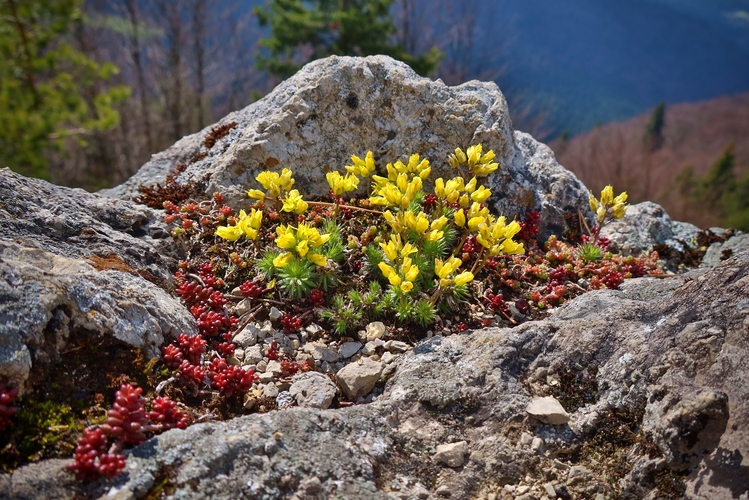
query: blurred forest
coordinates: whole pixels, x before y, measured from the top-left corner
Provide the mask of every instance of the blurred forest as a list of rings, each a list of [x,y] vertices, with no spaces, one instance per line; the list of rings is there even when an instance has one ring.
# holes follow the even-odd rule
[[[485,0],[117,0],[0,0],[0,164],[26,175],[46,178],[57,184],[95,190],[119,184],[132,175],[153,154],[258,99],[309,60],[333,54],[350,55],[388,54],[411,65],[416,71],[454,86],[471,79],[504,81],[501,54],[515,43],[501,18],[489,17]],[[725,225],[749,228],[749,94],[737,94],[699,103],[662,106],[628,121],[604,125],[570,139],[565,132],[550,144],[562,164],[576,173],[591,189],[600,190],[606,182],[629,192],[631,202],[650,200],[663,204],[672,217],[702,226]],[[550,114],[555,109],[527,87],[502,84],[509,102],[514,126],[546,141],[556,129]],[[519,24],[531,33],[547,25]],[[512,4],[502,3],[505,16]],[[514,13],[522,22],[524,13]]]
[[[696,103],[685,103],[667,106],[662,103],[651,111],[626,121],[609,123],[569,139],[564,134],[550,143],[560,163],[574,172],[590,189],[599,190],[608,183],[628,192],[632,203],[648,200],[661,204],[673,219],[688,221],[702,228],[714,226],[731,227],[749,230],[749,92]]]
[[[345,2],[286,0],[261,1],[215,0],[0,0],[0,115],[10,118],[0,130],[0,164],[26,175],[45,178],[56,184],[95,190],[121,183],[157,152],[265,95],[285,76],[316,56],[388,53],[411,64],[422,73],[452,85],[476,78],[495,80],[499,71],[485,71],[466,54],[482,33],[475,27],[474,0],[456,3],[449,0],[349,0]],[[377,44],[364,45],[335,43],[337,39],[365,40],[376,37]]]

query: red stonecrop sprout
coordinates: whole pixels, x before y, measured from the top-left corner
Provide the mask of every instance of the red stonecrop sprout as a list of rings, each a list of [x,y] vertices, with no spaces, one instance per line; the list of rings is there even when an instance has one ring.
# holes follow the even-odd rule
[[[227,364],[225,358],[215,358],[209,366],[208,375],[212,382],[212,386],[227,397],[229,397],[236,392],[245,393],[250,389],[254,380],[259,379],[253,370],[245,370],[240,367]]]
[[[125,467],[125,459],[124,455],[116,453],[116,445],[112,445],[114,449],[107,452],[107,439],[101,428],[90,428],[84,430],[84,434],[78,441],[74,454],[74,461],[67,465],[67,469],[75,473],[78,480],[93,480],[101,476],[113,477]]]
[[[281,319],[281,323],[287,333],[294,332],[298,331],[302,323],[301,319],[293,315],[289,314],[284,314]]]
[[[532,210],[525,214],[524,220],[520,222],[521,230],[518,234],[518,238],[524,240],[528,241],[534,238],[538,235],[541,212]]]
[[[157,397],[152,402],[152,409],[147,415],[156,425],[161,426],[161,430],[165,430],[173,428],[185,429],[188,425],[189,421],[188,415],[184,412],[178,409],[176,402],[167,397]]]
[[[125,467],[125,456],[119,453],[125,444],[139,444],[146,440],[145,433],[162,431],[174,428],[185,429],[189,423],[188,415],[177,408],[176,403],[167,397],[156,397],[152,403],[152,410],[146,414],[145,408],[146,400],[141,396],[142,388],[136,388],[129,384],[123,384],[117,392],[113,407],[108,413],[107,423],[99,427],[85,429],[74,452],[74,461],[67,465],[67,469],[76,473],[77,480],[92,480],[102,476],[113,477]],[[114,438],[113,444],[107,449],[109,437]]]
[[[141,396],[142,388],[136,388],[129,384],[124,384],[116,394],[113,408],[107,412],[108,416],[107,423],[100,427],[107,434],[119,438],[125,443],[138,445],[146,439],[143,429],[147,422],[145,406],[146,400]]]
[[[3,430],[11,424],[11,417],[16,413],[17,409],[14,405],[15,399],[18,393],[18,388],[9,388],[6,382],[0,382],[0,430]]]

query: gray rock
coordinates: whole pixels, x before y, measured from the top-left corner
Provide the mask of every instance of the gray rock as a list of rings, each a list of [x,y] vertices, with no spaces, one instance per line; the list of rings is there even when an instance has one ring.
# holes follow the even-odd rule
[[[656,427],[654,439],[667,461],[670,468],[677,471],[682,471],[697,465],[703,455],[712,453],[717,447],[726,428],[729,416],[728,396],[723,392],[708,390],[704,390],[692,396],[681,401],[666,414]]]
[[[374,387],[379,379],[383,369],[382,363],[365,357],[354,363],[349,364],[336,373],[337,385],[350,400],[368,394]]]
[[[271,321],[275,322],[279,321],[282,317],[284,313],[274,306],[270,308],[269,317]]]
[[[249,347],[244,350],[244,363],[248,365],[256,365],[262,361],[264,357],[263,349],[258,345],[254,345]]]
[[[749,234],[739,232],[722,243],[716,242],[709,246],[703,258],[701,267],[714,267],[727,258],[736,253],[749,249]]]
[[[680,252],[685,250],[685,244],[691,247],[696,247],[696,235],[700,232],[699,228],[689,223],[673,221],[661,206],[652,202],[642,202],[628,207],[624,218],[613,222],[605,226],[600,234],[611,240],[611,250],[625,255],[638,255],[652,251],[654,245],[664,244]]]
[[[329,347],[323,343],[307,343],[303,348],[304,352],[310,354],[317,361],[321,361],[330,363],[335,362],[341,359],[341,355],[334,349]]]
[[[84,330],[109,341],[142,349],[147,357],[160,357],[160,346],[182,332],[194,334],[196,329],[189,313],[180,302],[155,285],[137,275],[113,270],[98,270],[90,263],[82,259],[63,257],[37,248],[24,246],[0,238],[0,378],[4,378],[23,393],[32,367],[40,374],[53,362],[59,360],[60,354],[73,336]]]
[[[340,354],[342,358],[347,359],[353,356],[360,350],[362,346],[362,342],[343,342],[340,347]]]
[[[436,463],[441,463],[453,468],[463,466],[465,461],[465,457],[469,452],[467,441],[459,441],[461,442],[450,443],[436,446],[436,451],[431,460]]]
[[[570,417],[561,404],[555,397],[538,397],[531,400],[526,410],[528,414],[545,423],[556,425],[560,425],[569,422]]]
[[[237,126],[209,150],[200,144],[211,127],[184,138],[167,150],[158,154],[125,184],[102,192],[108,196],[130,199],[140,185],[161,182],[177,163],[189,163],[179,181],[209,177],[208,191],[222,190],[229,199],[246,201],[246,187],[254,185],[256,174],[267,169],[292,168],[298,185],[303,186],[305,195],[321,196],[330,190],[321,171],[325,168],[342,171],[353,153],[362,157],[368,149],[374,152],[379,173],[384,172],[385,164],[418,153],[432,162],[433,171],[428,185],[439,176],[448,177],[455,175],[446,160],[456,147],[466,148],[475,142],[495,151],[500,169],[487,179],[494,194],[490,200],[498,211],[510,217],[523,217],[528,209],[542,209],[542,233],[561,232],[566,226],[562,213],[572,207],[587,210],[588,191],[575,176],[557,163],[551,150],[527,134],[513,131],[506,100],[494,83],[471,81],[456,87],[448,87],[442,82],[420,77],[404,64],[385,56],[359,58],[334,56],[308,64],[263,99],[225,117],[220,123],[236,122]],[[197,152],[207,153],[204,159],[190,164],[189,160]]]
[[[326,409],[331,405],[336,393],[336,386],[328,376],[318,372],[308,372],[297,374],[293,377],[291,386],[289,392],[296,401],[299,407],[304,407]]]
[[[232,342],[240,347],[245,348],[251,347],[256,347],[260,350],[260,346],[256,346],[257,341],[260,334],[260,332],[255,325],[249,324],[239,332],[233,337]]]

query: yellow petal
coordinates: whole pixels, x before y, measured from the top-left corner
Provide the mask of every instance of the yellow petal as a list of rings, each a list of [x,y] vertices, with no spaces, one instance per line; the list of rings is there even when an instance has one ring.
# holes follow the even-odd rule
[[[327,259],[322,255],[317,253],[311,252],[310,252],[306,255],[306,259],[321,267],[327,265]]]
[[[461,273],[454,277],[455,284],[459,286],[467,283],[473,280],[474,277],[472,273],[468,271]]]
[[[273,265],[280,268],[284,267],[290,263],[293,259],[293,255],[289,252],[283,252],[276,257],[273,261]]]
[[[613,192],[613,188],[611,185],[607,185],[601,192],[601,203],[604,205],[612,205],[614,199]]]
[[[459,209],[454,212],[453,217],[454,221],[457,226],[461,227],[465,226],[466,221],[465,216],[465,215],[462,209]]]
[[[255,199],[264,200],[265,198],[265,194],[263,191],[256,189],[252,189],[247,192],[249,197]]]
[[[414,284],[409,281],[405,281],[400,284],[400,288],[403,293],[407,293],[409,292],[413,289],[413,285]]]
[[[231,241],[235,241],[242,236],[243,232],[241,228],[237,226],[219,226],[217,229],[215,234],[223,239]]]

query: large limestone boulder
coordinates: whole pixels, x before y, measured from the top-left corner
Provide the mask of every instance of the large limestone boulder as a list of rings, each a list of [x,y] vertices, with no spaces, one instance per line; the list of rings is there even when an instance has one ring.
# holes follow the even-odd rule
[[[432,179],[454,175],[447,162],[448,155],[457,147],[465,148],[478,143],[496,152],[500,168],[489,177],[488,183],[494,193],[491,199],[497,210],[510,218],[523,216],[528,209],[543,210],[543,232],[561,233],[565,226],[563,211],[587,210],[587,190],[576,177],[557,163],[551,150],[528,135],[513,130],[506,100],[494,82],[473,81],[454,87],[419,76],[407,66],[386,56],[359,58],[333,56],[307,65],[261,100],[225,117],[218,125],[237,124],[210,148],[203,144],[212,127],[186,137],[164,152],[156,155],[123,185],[101,192],[109,196],[127,199],[138,194],[138,187],[164,181],[167,174],[180,162],[188,165],[177,179],[181,182],[192,180],[201,181],[208,175],[206,191],[220,190],[236,200],[246,200],[245,190],[256,185],[255,176],[265,169],[291,168],[303,193],[315,197],[330,191],[323,174],[330,169],[343,171],[353,153],[362,157],[369,149],[374,152],[380,174],[385,174],[385,164],[418,153],[433,163]]]
[[[59,187],[37,179],[28,179],[3,168],[0,172],[0,354],[0,377],[24,393],[33,381],[43,379],[46,371],[79,336],[141,349],[147,357],[158,357],[161,345],[180,332],[193,333],[197,330],[190,314],[168,290],[178,249],[171,247],[171,239],[154,239],[149,234],[155,212],[145,207],[88,193],[82,190]],[[167,234],[160,230],[151,234]]]
[[[335,410],[300,408],[237,418],[228,422],[200,424],[163,434],[128,452],[128,473],[88,486],[73,482],[61,459],[27,466],[0,478],[0,497],[34,499],[43,491],[47,498],[109,495],[116,498],[143,498],[167,481],[170,498],[435,498],[468,499],[521,491],[540,499],[551,490],[572,498],[662,498],[729,499],[749,495],[746,458],[749,454],[749,373],[745,362],[749,351],[749,252],[741,252],[713,268],[667,279],[642,278],[626,282],[621,291],[601,290],[573,299],[545,320],[525,323],[513,329],[488,329],[426,340],[404,355],[383,394],[370,404]],[[568,424],[545,424],[525,414],[531,400],[553,395],[570,415]],[[457,468],[433,460],[441,451],[459,445],[468,451]]]

